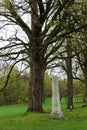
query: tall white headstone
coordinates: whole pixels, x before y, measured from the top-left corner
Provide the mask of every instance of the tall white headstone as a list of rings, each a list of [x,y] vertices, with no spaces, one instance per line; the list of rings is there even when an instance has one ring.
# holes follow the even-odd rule
[[[51,74],[52,80],[52,107],[51,118],[56,119],[62,119],[64,117],[62,111],[61,112],[60,98],[59,91],[58,78],[56,75]]]

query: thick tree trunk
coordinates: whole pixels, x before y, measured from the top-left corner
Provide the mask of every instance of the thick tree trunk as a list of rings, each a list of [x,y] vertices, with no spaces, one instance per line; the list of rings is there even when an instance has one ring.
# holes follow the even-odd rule
[[[67,40],[67,55],[68,57],[66,62],[67,66],[67,99],[68,97],[67,105],[67,109],[72,109],[73,107],[73,83],[72,70],[72,57],[71,59],[72,52],[71,45],[69,44],[71,44],[70,40]]]
[[[39,18],[38,5],[37,3],[39,3],[34,1],[36,0],[30,0],[31,14],[31,24],[32,34],[30,40],[30,50],[29,54],[30,64],[30,77],[29,94],[29,106],[27,111],[31,111],[35,112],[33,111],[42,112],[43,110],[42,105],[44,90],[44,73],[45,69],[44,56],[46,49],[43,49],[42,45],[43,39],[42,32],[41,30],[43,25],[40,20]]]
[[[40,59],[39,61],[39,57],[40,56],[36,56],[38,59],[35,58],[31,58],[30,73],[30,78],[29,93],[29,106],[27,111],[34,111],[32,112],[36,111],[39,112],[43,112],[42,104],[44,91],[44,67],[43,60]]]

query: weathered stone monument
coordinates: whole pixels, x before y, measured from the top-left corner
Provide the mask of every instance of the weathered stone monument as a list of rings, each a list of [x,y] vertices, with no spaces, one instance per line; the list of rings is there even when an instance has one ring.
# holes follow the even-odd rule
[[[63,119],[64,118],[63,114],[61,110],[60,100],[59,89],[58,79],[57,75],[56,75],[52,73],[51,72],[52,84],[52,107],[51,118],[54,119]]]

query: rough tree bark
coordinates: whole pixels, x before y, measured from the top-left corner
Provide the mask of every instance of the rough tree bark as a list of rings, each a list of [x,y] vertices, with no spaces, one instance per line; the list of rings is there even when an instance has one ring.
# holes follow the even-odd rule
[[[71,55],[72,57],[72,53],[71,44],[70,46],[71,43],[69,38],[67,41],[67,57],[68,57],[66,61],[67,71],[66,70],[67,74],[67,99],[68,97],[67,104],[67,109],[72,109],[73,107],[73,82],[72,69],[72,60]]]
[[[85,97],[84,95],[85,99],[84,97],[85,101],[84,99],[86,106],[87,104],[87,48],[86,50],[87,46],[85,46],[85,49],[83,53],[84,57],[83,70],[82,68],[85,80]]]
[[[85,77],[85,103],[87,106],[87,67],[86,67],[84,75]]]
[[[43,60],[39,55],[37,60],[37,55],[36,58],[32,58],[33,56],[31,57],[30,72],[30,77],[29,92],[29,106],[27,111],[34,111],[43,112],[42,105],[44,90],[44,65]]]
[[[44,73],[45,69],[44,65],[45,67],[44,58],[44,54],[43,50],[42,52],[40,51],[42,42],[41,34],[41,30],[42,26],[39,20],[40,20],[38,15],[37,15],[38,13],[37,2],[33,1],[35,0],[30,0],[31,12],[31,23],[32,35],[30,41],[30,45],[31,51],[29,52],[30,66],[30,77],[29,92],[28,91],[29,99],[29,106],[27,111],[34,111],[41,112],[43,111],[42,104],[43,99],[44,87]],[[40,3],[41,5],[41,2]]]

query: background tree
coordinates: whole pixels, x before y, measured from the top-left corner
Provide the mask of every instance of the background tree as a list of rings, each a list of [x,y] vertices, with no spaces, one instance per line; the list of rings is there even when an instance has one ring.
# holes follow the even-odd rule
[[[77,47],[76,45],[74,50],[78,51],[77,52],[77,56],[76,54],[77,60],[78,58],[77,65],[78,63],[82,71],[84,76],[84,80],[82,80],[85,84],[85,97],[84,95],[85,99],[85,103],[87,106],[87,38],[86,34],[87,30],[87,27],[85,27],[85,28],[78,32],[75,37],[76,39],[75,44],[76,42]],[[87,11],[87,7],[86,6],[82,6],[82,14],[85,14],[83,15],[85,16],[80,19],[84,21],[84,17],[86,17]]]
[[[84,32],[84,36],[83,36],[84,38],[81,38],[81,42],[84,42],[82,43],[84,45],[82,46],[82,52],[81,53],[77,55],[78,61],[80,66],[83,73],[84,79],[83,80],[85,84],[85,96],[84,96],[85,97],[85,103],[87,105],[87,45],[86,45],[87,43],[86,43],[86,36]],[[82,41],[82,39],[84,40]],[[85,38],[85,39],[84,38]]]
[[[67,109],[71,109],[71,106],[73,109],[73,80],[72,67],[72,49],[71,40],[69,39],[67,39],[67,53],[66,66],[67,80],[67,98],[68,96],[67,105]]]

